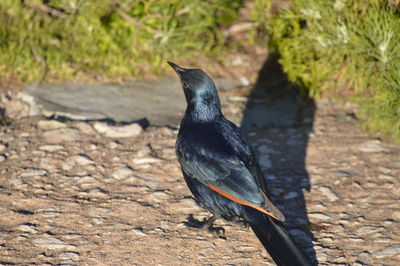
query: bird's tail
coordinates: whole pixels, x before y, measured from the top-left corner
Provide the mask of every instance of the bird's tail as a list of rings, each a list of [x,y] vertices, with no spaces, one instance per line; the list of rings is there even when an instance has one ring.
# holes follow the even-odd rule
[[[250,226],[258,238],[277,265],[282,266],[302,266],[313,265],[307,256],[303,253],[295,242],[280,222],[274,220],[270,217],[260,212],[249,210],[251,213],[252,219],[250,219]]]

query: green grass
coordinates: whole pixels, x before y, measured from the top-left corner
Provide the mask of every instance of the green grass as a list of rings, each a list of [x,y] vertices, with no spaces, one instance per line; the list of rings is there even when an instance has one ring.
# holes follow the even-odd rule
[[[364,127],[374,132],[400,139],[400,10],[399,5],[395,1],[373,0],[364,1],[350,0],[338,0],[334,1],[318,0],[311,1],[305,0],[294,0],[291,7],[287,10],[281,12],[272,20],[271,29],[272,44],[281,56],[280,62],[291,81],[300,85],[308,91],[310,95],[318,97],[323,91],[328,90],[340,93],[340,89],[351,89],[356,97],[352,98],[362,105],[360,114]]]
[[[93,73],[113,77],[137,77],[146,73],[158,73],[164,69],[166,60],[172,58],[176,60],[191,58],[197,53],[213,56],[223,53],[227,48],[221,29],[228,26],[237,19],[242,3],[238,0],[222,0],[204,1],[200,0],[186,1],[173,0],[169,1],[157,0],[144,0],[140,1],[124,0],[117,1],[91,0],[32,0],[28,1],[12,0],[3,0],[0,4],[0,78],[14,78],[22,82],[30,82],[41,78],[45,68],[54,80],[73,78],[78,72]]]

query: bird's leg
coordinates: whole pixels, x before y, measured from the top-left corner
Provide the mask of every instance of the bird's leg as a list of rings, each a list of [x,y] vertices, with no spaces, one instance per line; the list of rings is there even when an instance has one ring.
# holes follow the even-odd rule
[[[187,216],[188,221],[184,223],[186,226],[202,230],[206,230],[216,235],[221,238],[225,238],[225,229],[222,227],[214,227],[213,224],[215,220],[219,218],[219,216],[214,214],[213,215],[213,216],[209,218],[202,221],[200,221],[194,218],[192,214],[191,214]]]
[[[249,223],[245,220],[238,217],[235,217],[231,220],[241,227],[247,229],[249,229]]]

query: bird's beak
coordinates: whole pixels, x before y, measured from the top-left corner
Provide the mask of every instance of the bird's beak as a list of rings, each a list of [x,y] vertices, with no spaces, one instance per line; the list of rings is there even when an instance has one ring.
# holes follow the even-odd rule
[[[182,75],[180,74],[184,72],[187,70],[179,66],[172,62],[168,61],[167,63],[175,70],[179,77]]]

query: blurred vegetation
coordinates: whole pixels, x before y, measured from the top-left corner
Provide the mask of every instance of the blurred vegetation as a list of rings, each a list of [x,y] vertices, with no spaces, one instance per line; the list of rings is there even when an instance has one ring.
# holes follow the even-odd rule
[[[42,78],[45,69],[52,73],[53,79],[65,79],[73,77],[79,71],[97,73],[111,77],[116,76],[137,76],[150,72],[156,73],[166,67],[165,60],[172,58],[178,60],[192,57],[196,52],[211,56],[223,54],[227,47],[221,29],[230,25],[238,18],[239,10],[243,5],[241,0],[212,0],[208,1],[198,0],[187,1],[173,0],[67,0],[1,0],[0,5],[0,72],[3,78],[12,76],[23,82],[28,82]]]
[[[1,0],[0,5],[0,83],[5,80],[16,80],[23,83],[46,79],[59,80],[75,78],[82,73],[111,77],[140,77],[147,73],[159,74],[168,67],[164,62],[169,59],[195,62],[200,54],[222,61],[233,48],[243,45],[250,47],[260,40],[266,45],[270,37],[270,45],[280,56],[280,61],[291,82],[299,84],[312,96],[318,96],[325,91],[330,91],[330,95],[351,93],[352,99],[360,102],[362,109],[359,115],[367,129],[400,139],[400,0],[394,0],[292,0],[290,7],[270,15],[272,0],[196,0],[188,1],[172,0],[168,1],[158,0]],[[239,22],[246,26],[246,30],[225,34]],[[238,39],[231,35],[242,35]],[[242,10],[247,9],[244,18]]]
[[[270,31],[273,46],[281,56],[280,61],[290,80],[304,87],[311,96],[318,96],[327,89],[340,94],[345,90],[351,90],[352,100],[360,101],[361,111],[359,115],[365,127],[374,132],[379,132],[400,140],[400,1],[394,0],[368,0],[364,1],[352,0],[337,0],[333,1],[319,0],[293,0],[290,8],[282,11],[272,19]]]

